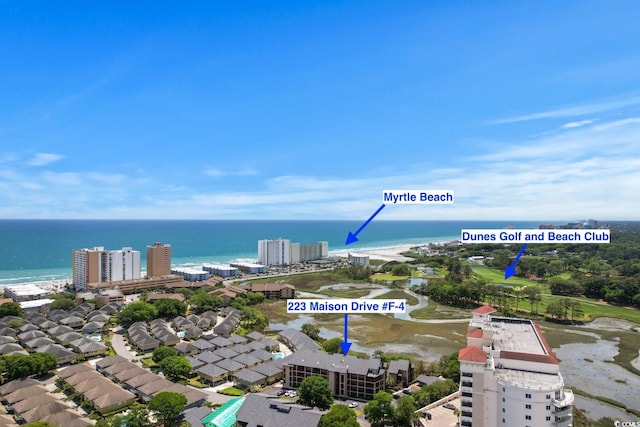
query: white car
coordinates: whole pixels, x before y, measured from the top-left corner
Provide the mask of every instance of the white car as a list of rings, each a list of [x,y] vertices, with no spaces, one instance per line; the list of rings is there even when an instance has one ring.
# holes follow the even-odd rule
[[[354,402],[352,402],[348,404],[349,409],[350,408],[354,408],[358,407],[358,403]]]

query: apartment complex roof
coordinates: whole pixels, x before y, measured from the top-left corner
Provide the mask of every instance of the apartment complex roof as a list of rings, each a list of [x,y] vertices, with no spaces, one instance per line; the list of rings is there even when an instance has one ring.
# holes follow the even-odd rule
[[[373,358],[369,359],[360,359],[353,356],[337,354],[330,354],[320,351],[303,350],[290,355],[282,362],[286,365],[292,365],[305,366],[328,370],[334,372],[347,372],[359,375],[378,375],[383,368],[383,365],[380,359]]]
[[[485,352],[478,348],[474,346],[467,346],[459,351],[458,360],[461,361],[479,363],[483,363],[483,364],[487,362],[487,356]]]

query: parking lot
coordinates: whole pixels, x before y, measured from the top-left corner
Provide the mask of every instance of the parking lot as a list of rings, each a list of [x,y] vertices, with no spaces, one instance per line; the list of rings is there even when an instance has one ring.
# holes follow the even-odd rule
[[[426,418],[422,416],[420,420],[423,426],[436,427],[455,427],[458,421],[458,417],[454,414],[454,410],[445,408],[441,404],[440,406],[427,410],[431,415],[431,421]],[[454,405],[456,409],[460,410],[460,398],[448,402]]]

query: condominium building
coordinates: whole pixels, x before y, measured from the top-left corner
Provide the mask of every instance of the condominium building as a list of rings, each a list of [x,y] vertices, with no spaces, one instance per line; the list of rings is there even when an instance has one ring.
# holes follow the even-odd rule
[[[171,245],[158,242],[155,242],[153,245],[147,246],[147,271],[146,273],[148,278],[167,276],[171,274]]]
[[[320,241],[320,242],[308,244],[295,243],[291,243],[291,263],[293,264],[320,259],[328,257],[328,241]]]
[[[291,264],[291,255],[290,253],[291,241],[287,239],[280,239],[268,240],[258,240],[258,263],[269,266],[272,265],[286,265]]]
[[[560,373],[558,361],[537,324],[529,320],[492,316],[496,311],[487,305],[474,310],[468,330],[466,347],[459,351],[461,379],[460,383],[461,399],[460,425],[466,427],[523,426],[541,426],[568,427],[572,425],[573,392],[564,388],[564,382]]]
[[[273,240],[258,240],[258,262],[265,265],[285,265],[292,264],[325,258],[328,256],[328,241],[321,241],[316,243],[310,244],[293,243],[289,240],[280,238]]]
[[[334,395],[339,398],[351,398],[367,400],[372,399],[377,392],[384,390],[387,374],[387,366],[379,359],[374,358],[368,359],[360,359],[353,356],[345,356],[341,354],[328,354],[322,351],[302,350],[296,352],[284,359],[283,367],[284,375],[284,388],[297,388],[304,379],[310,376],[321,376],[327,380]]]
[[[91,249],[74,249],[72,252],[72,267],[73,281],[76,291],[86,291],[88,283],[96,283],[122,281],[140,279],[140,251],[135,251],[129,247],[125,247],[120,250],[105,250],[104,247],[95,247]]]

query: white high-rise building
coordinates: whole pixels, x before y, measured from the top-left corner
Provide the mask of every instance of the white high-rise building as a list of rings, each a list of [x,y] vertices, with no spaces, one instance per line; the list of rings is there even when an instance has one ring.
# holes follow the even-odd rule
[[[564,382],[559,370],[559,363],[537,324],[531,320],[490,316],[497,311],[487,305],[474,310],[468,330],[466,347],[459,351],[461,404],[460,425],[465,427],[536,426],[571,427],[572,421],[573,392],[564,388]]]
[[[273,240],[258,240],[258,263],[269,266],[272,265],[286,265],[291,264],[291,244],[290,240],[281,238]]]
[[[140,252],[128,247],[113,251],[105,250],[104,247],[95,247],[92,249],[74,249],[72,252],[72,263],[73,281],[76,291],[81,291],[86,290],[87,283],[96,283],[140,279]]]

